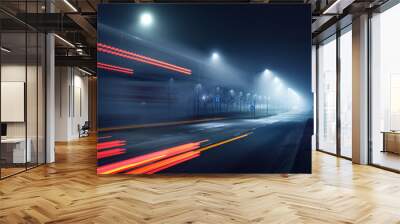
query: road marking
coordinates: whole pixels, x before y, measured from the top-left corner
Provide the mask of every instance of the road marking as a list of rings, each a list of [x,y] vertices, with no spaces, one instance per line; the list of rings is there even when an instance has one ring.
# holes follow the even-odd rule
[[[234,141],[248,136],[249,135],[253,133],[251,132],[235,137],[231,138],[232,139],[225,140],[221,142],[216,143],[197,150],[195,151],[202,152],[218,146]]]
[[[152,164],[144,166],[134,170],[128,172],[125,174],[153,174],[157,172],[168,168],[175,165],[185,162],[189,160],[197,157],[200,156],[201,152],[205,151],[218,146],[246,137],[251,134],[253,133],[251,132],[245,134],[213,144],[200,149],[191,151],[158,161]],[[209,140],[204,140],[200,142],[204,142]]]
[[[116,127],[105,128],[101,128],[97,131],[103,132],[104,131],[111,131],[129,129],[143,128],[154,127],[158,127],[174,125],[188,124],[204,122],[210,121],[214,121],[226,119],[224,118],[217,117],[215,118],[204,119],[194,120],[179,121],[173,122],[155,123],[136,125],[132,125]]]

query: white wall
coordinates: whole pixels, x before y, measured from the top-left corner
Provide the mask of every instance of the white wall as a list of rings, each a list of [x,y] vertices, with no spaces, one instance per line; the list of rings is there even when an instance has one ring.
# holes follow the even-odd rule
[[[24,122],[25,94],[25,82],[7,82],[1,81],[1,108],[4,108],[4,110],[1,110],[1,122]]]
[[[25,82],[25,73],[26,75],[25,68],[25,64],[21,65],[17,64],[10,64],[6,65],[2,65],[1,68],[1,81],[16,81]],[[23,122],[10,122],[12,123],[7,123],[7,137],[25,137],[25,123]],[[2,108],[0,109],[4,110],[7,108]]]
[[[74,104],[73,112],[72,127],[72,136],[77,137],[79,136],[78,130],[77,128],[78,124],[83,125],[87,120],[88,122],[88,77],[86,76],[82,76],[82,73],[79,72],[77,76],[75,72],[74,79]]]
[[[69,122],[68,124],[69,116],[69,95],[70,75],[69,68],[65,67],[56,67],[55,70],[55,141],[67,141],[69,138],[68,134],[69,132]]]
[[[56,67],[56,80],[55,87],[56,85],[55,96],[55,124],[56,128],[55,137],[55,141],[67,141],[79,138],[78,125],[83,125],[85,121],[88,121],[88,77],[84,76],[84,74],[75,68],[69,67]]]
[[[31,130],[36,130],[36,125],[37,115],[32,111],[36,112],[37,103],[36,94],[36,78],[31,77],[36,75],[36,66],[29,66],[25,67],[25,64],[22,65],[18,64],[4,64],[1,68],[1,81],[5,82],[10,81],[26,82],[25,78],[26,74],[26,68],[27,70],[28,81],[27,94],[27,108],[28,130],[30,127],[34,128]],[[7,122],[7,133],[9,137],[25,137],[25,122]],[[28,131],[28,138],[30,133],[29,129]],[[6,108],[2,108],[2,110],[6,110]]]
[[[26,111],[27,120],[22,122],[7,122],[7,137],[12,138],[24,138],[26,136],[30,139],[32,155],[32,162],[36,162],[36,157],[39,158],[39,164],[44,162],[44,150],[45,145],[44,138],[45,133],[44,128],[45,123],[44,116],[44,79],[43,81],[44,75],[41,66],[38,67],[29,65],[26,68],[25,63],[21,64],[15,63],[5,64],[1,65],[1,82],[16,82],[24,82],[26,85],[26,105],[22,109],[24,114]],[[8,110],[11,108],[1,108],[1,110]],[[36,153],[40,153],[38,157]],[[6,95],[1,97],[7,97]]]

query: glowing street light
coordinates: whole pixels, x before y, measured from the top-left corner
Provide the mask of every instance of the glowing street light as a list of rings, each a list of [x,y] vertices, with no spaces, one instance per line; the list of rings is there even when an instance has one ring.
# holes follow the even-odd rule
[[[149,13],[143,13],[140,17],[140,24],[145,27],[146,27],[150,26],[153,22],[153,16]]]
[[[265,69],[263,72],[263,76],[264,74],[267,78],[271,78],[273,75],[272,71],[268,69]]]
[[[263,74],[269,76],[267,77],[272,77],[272,71],[267,68],[263,71]]]
[[[217,61],[219,58],[220,57],[218,53],[217,52],[213,52],[211,57],[212,61]]]

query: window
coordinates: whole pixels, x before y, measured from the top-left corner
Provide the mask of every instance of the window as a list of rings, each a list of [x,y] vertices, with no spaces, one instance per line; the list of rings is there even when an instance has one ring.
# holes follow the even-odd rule
[[[0,178],[4,178],[11,175],[18,173],[45,163],[45,54],[45,35],[39,31],[8,15],[0,13],[3,21],[8,21],[8,23],[0,23],[0,45],[1,49],[0,66],[0,84],[1,96],[0,101],[1,121],[0,168]],[[18,7],[21,12],[36,13],[41,10],[42,1],[36,1],[34,2],[19,2]],[[13,6],[16,2],[1,2],[0,6]]]
[[[371,135],[372,145],[371,158],[373,164],[393,169],[400,170],[400,90],[400,65],[399,61],[400,43],[400,31],[398,27],[398,21],[400,21],[400,4],[399,4],[381,13],[374,15],[371,20],[371,38],[372,42],[371,55],[372,60],[371,64],[372,68],[371,77],[371,109],[370,114],[372,123],[371,126]]]
[[[342,31],[340,38],[340,145],[340,154],[345,157],[352,158],[352,37],[351,26]]]
[[[323,43],[319,45],[318,52],[318,120],[319,118],[318,127],[318,149],[332,153],[336,153],[336,90],[336,79],[337,75],[336,70],[336,37],[334,36]]]

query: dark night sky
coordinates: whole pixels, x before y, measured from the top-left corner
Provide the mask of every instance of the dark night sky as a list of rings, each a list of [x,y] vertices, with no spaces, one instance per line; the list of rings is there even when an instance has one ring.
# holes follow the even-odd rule
[[[300,91],[303,96],[311,97],[311,14],[308,5],[274,5],[238,4],[234,5],[216,4],[212,5],[192,4],[184,5],[164,4],[160,5],[154,4],[106,4],[99,7],[99,25],[106,25],[149,41],[164,46],[179,46],[203,56],[205,58],[210,55],[212,51],[218,51],[223,58],[224,62],[237,69],[244,75],[246,80],[252,80],[266,68],[277,74],[289,85]],[[144,30],[138,23],[139,17],[143,12],[151,13],[154,18],[154,25]],[[101,34],[101,29],[99,29],[99,41],[108,42],[107,37]],[[184,65],[188,67],[195,67],[199,65]]]

